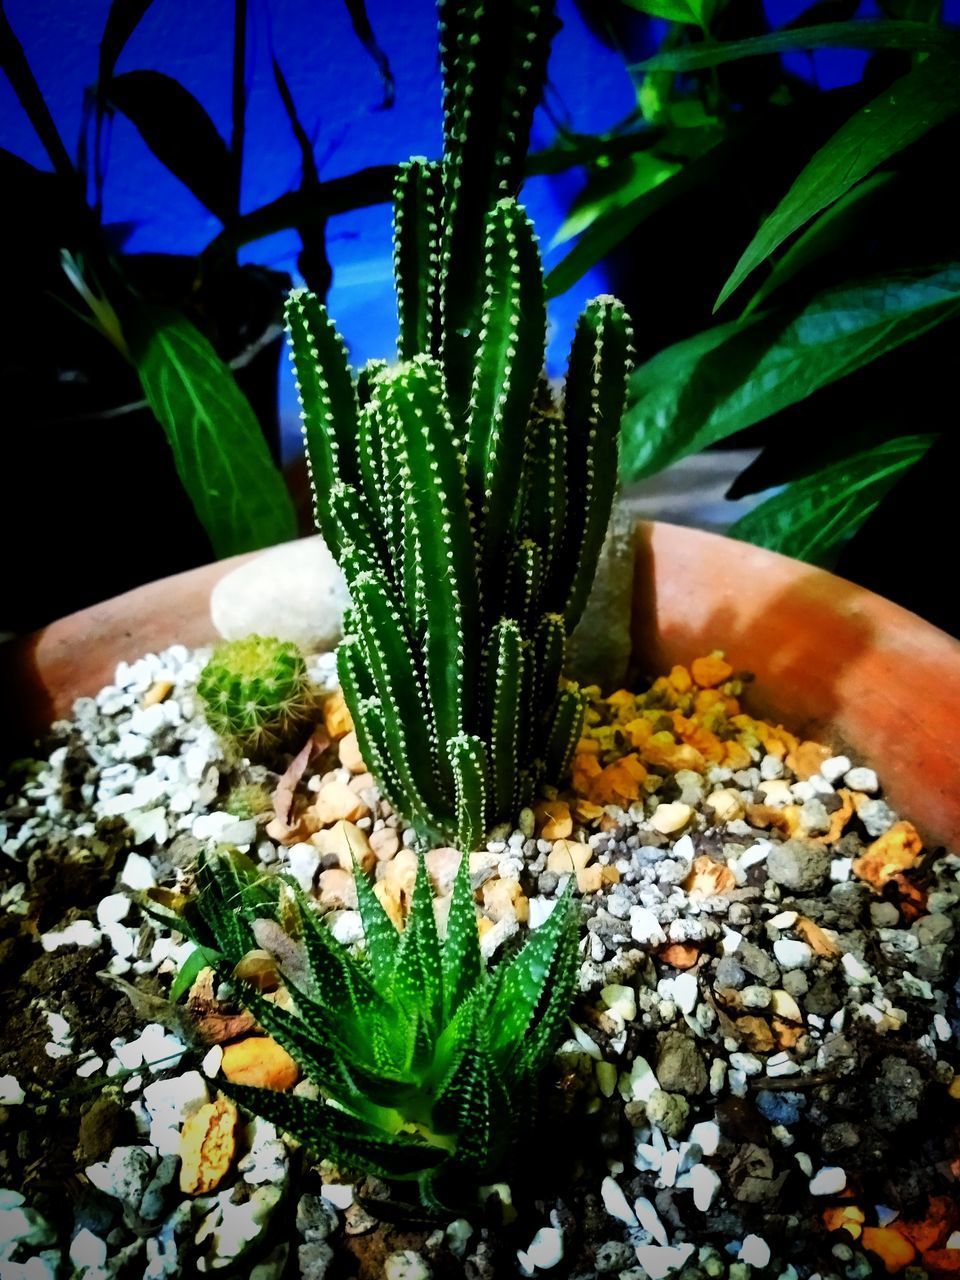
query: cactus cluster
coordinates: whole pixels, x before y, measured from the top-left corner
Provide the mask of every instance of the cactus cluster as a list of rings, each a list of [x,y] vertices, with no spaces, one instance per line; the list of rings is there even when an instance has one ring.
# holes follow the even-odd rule
[[[303,655],[296,644],[269,637],[251,635],[219,646],[201,672],[197,688],[208,722],[218,735],[240,752],[255,755],[287,745],[295,733],[308,725],[316,709],[316,700]]]
[[[490,972],[482,961],[467,855],[463,855],[453,891],[444,941],[440,941],[425,861],[421,853],[408,922],[401,934],[394,927],[360,867],[355,870],[366,948],[360,959],[340,944],[295,882],[268,876],[239,854],[221,853],[200,859],[197,875],[199,895],[185,904],[175,926],[190,936],[224,979],[239,983],[243,1000],[263,1028],[284,1046],[325,1099],[218,1081],[222,1091],[330,1160],[389,1179],[416,1181],[425,1205],[470,1204],[479,1187],[501,1172],[535,1117],[537,1076],[555,1048],[576,984],[578,930],[569,886],[546,921],[519,952]],[[246,954],[257,949],[264,919],[284,924],[276,982],[286,993],[266,995],[241,979]]]
[[[576,327],[562,399],[556,399],[543,376],[546,319],[542,271],[534,229],[514,194],[520,183],[532,112],[540,95],[554,20],[552,5],[524,0],[449,0],[440,6],[446,143],[442,162],[413,159],[400,170],[395,199],[395,270],[399,317],[399,363],[374,362],[352,376],[343,341],[321,304],[306,291],[295,291],[288,300],[287,319],[320,530],[343,567],[352,601],[338,658],[340,678],[365,760],[389,802],[426,836],[472,850],[494,823],[514,818],[544,781],[554,783],[564,774],[583,719],[580,690],[562,681],[566,639],[584,609],[608,521],[616,485],[619,430],[631,360],[631,330],[622,305],[606,296],[589,303]]]

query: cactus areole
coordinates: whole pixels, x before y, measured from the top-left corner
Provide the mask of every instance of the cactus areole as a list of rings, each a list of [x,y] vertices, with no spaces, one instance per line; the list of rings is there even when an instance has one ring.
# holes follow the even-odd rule
[[[286,314],[319,529],[344,570],[351,597],[337,666],[364,759],[388,801],[426,838],[473,850],[493,824],[514,819],[542,784],[561,780],[580,732],[584,705],[578,687],[562,679],[566,640],[585,608],[616,488],[619,430],[631,361],[631,328],[622,304],[607,296],[591,301],[577,323],[561,402],[556,401],[543,376],[546,318],[541,262],[532,225],[517,200],[532,113],[541,93],[554,17],[551,5],[523,2],[472,4],[450,0],[440,5],[445,127],[443,160],[413,159],[401,168],[395,192],[395,270],[399,317],[398,364],[371,363],[353,375],[342,339],[319,301],[303,289],[290,294]]]

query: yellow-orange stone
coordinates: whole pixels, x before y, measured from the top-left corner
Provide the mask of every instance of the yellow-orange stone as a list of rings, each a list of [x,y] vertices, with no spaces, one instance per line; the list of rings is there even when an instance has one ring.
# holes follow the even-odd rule
[[[690,873],[683,882],[683,887],[690,893],[697,893],[703,896],[711,896],[718,895],[733,889],[737,883],[733,873],[726,865],[717,862],[703,854],[694,860]]]
[[[323,707],[323,716],[325,728],[331,739],[338,740],[354,729],[353,722],[343,697],[342,691],[338,689],[324,700]]]
[[[233,1083],[251,1085],[281,1091],[290,1090],[299,1080],[299,1068],[284,1048],[269,1036],[251,1036],[241,1041],[228,1045],[224,1050],[221,1069],[225,1077]]]
[[[320,825],[328,825],[342,820],[353,822],[369,814],[369,808],[349,785],[335,779],[320,788],[313,806],[313,811]]]
[[[922,853],[923,843],[915,827],[909,821],[898,821],[868,847],[861,857],[853,861],[852,868],[854,873],[877,889],[881,889],[896,875],[916,865]]]
[[[538,807],[537,816],[541,824],[541,837],[547,840],[556,840],[569,837],[573,830],[573,822],[569,805],[561,800],[544,804]]]
[[[912,1244],[893,1227],[871,1227],[863,1228],[861,1242],[866,1250],[880,1257],[888,1274],[898,1273],[912,1262],[916,1252]]]
[[[214,1190],[230,1168],[236,1152],[237,1109],[232,1101],[222,1097],[213,1102],[202,1106],[184,1122],[180,1136],[180,1190],[188,1195],[206,1194]]]
[[[691,672],[694,682],[703,688],[710,688],[721,684],[730,679],[733,673],[733,667],[720,656],[714,655],[695,659],[691,665]]]
[[[366,766],[360,753],[356,731],[351,729],[340,741],[338,750],[341,765],[346,768],[353,774],[362,774],[366,772]]]

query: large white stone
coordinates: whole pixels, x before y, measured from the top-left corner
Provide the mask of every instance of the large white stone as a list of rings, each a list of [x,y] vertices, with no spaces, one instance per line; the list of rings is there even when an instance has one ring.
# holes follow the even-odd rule
[[[215,586],[211,595],[211,617],[217,632],[227,640],[238,639],[253,633],[294,641],[308,650],[332,650],[341,640],[343,611],[350,601],[342,574],[322,539],[318,535],[270,548],[225,576]]]

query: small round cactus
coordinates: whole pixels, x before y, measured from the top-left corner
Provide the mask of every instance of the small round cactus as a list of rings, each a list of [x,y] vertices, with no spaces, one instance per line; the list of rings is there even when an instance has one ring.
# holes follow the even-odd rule
[[[219,646],[201,673],[198,683],[198,692],[204,704],[207,721],[219,736],[245,753],[256,754],[285,745],[297,730],[306,726],[315,710],[315,694],[308,677],[304,657],[296,644],[271,638],[253,635]]]

